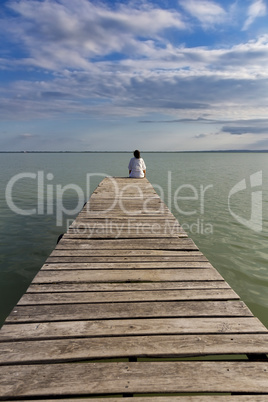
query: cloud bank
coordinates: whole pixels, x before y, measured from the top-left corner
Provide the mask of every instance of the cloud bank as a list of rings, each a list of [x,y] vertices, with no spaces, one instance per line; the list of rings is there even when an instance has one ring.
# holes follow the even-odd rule
[[[204,0],[179,0],[178,6],[163,7],[151,2],[131,3],[96,2],[85,0],[12,0],[5,3],[6,14],[0,21],[5,47],[0,60],[0,70],[12,78],[2,83],[2,96],[0,100],[0,118],[7,120],[51,119],[76,117],[82,119],[129,119],[146,120],[145,116],[162,115],[162,121],[188,119],[195,123],[205,124],[205,119],[219,120],[256,119],[256,125],[268,112],[267,102],[268,72],[267,68],[268,50],[268,34],[267,30],[251,37],[243,37],[243,32],[248,30],[268,14],[263,0],[244,3],[236,1],[226,6],[224,2]],[[240,41],[232,42],[223,40],[223,34],[206,44],[194,44],[189,39],[197,32],[230,32],[233,23]],[[267,135],[264,127],[248,127],[244,124],[239,128],[223,124],[221,132],[241,135],[248,130],[252,133]],[[199,134],[199,140],[205,135]]]

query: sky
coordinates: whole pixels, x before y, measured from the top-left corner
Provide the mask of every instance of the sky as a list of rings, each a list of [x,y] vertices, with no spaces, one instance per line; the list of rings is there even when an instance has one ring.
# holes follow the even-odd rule
[[[142,1],[52,0],[0,0],[0,151],[129,151],[135,149],[151,151],[268,150],[268,0],[170,0]]]

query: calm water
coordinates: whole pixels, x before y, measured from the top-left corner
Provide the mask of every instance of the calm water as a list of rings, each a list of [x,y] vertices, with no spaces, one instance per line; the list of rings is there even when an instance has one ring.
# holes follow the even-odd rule
[[[184,154],[168,153],[143,153],[147,168],[147,177],[186,230],[209,260],[246,303],[257,317],[268,327],[268,154],[252,153],[188,153]],[[1,172],[0,237],[1,252],[0,257],[0,325],[24,292],[56,244],[58,236],[67,230],[68,219],[75,218],[79,206],[95,188],[105,175],[118,176],[127,176],[127,167],[131,154],[126,153],[58,154],[27,154],[0,154],[0,168]],[[36,210],[34,214],[24,215],[27,211]],[[61,215],[63,208],[68,212]]]

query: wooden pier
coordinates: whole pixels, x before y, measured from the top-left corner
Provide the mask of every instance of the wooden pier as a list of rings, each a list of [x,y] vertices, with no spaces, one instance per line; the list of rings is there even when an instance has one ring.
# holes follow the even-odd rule
[[[0,400],[82,401],[105,401],[118,402],[122,400],[139,402],[268,401],[268,331],[239,298],[181,228],[174,216],[156,193],[147,179],[107,178],[101,182],[77,218],[60,241],[32,282],[26,293],[10,314],[0,332]]]

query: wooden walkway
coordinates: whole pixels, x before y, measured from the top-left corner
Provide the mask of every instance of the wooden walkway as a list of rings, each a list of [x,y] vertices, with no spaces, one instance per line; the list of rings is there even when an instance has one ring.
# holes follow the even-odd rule
[[[0,400],[86,401],[106,401],[108,395],[111,402],[123,400],[140,402],[215,401],[268,401],[268,331],[239,298],[181,228],[173,215],[160,199],[147,179],[106,178],[99,185],[82,211],[51,254],[20,301],[10,314],[0,332]]]

